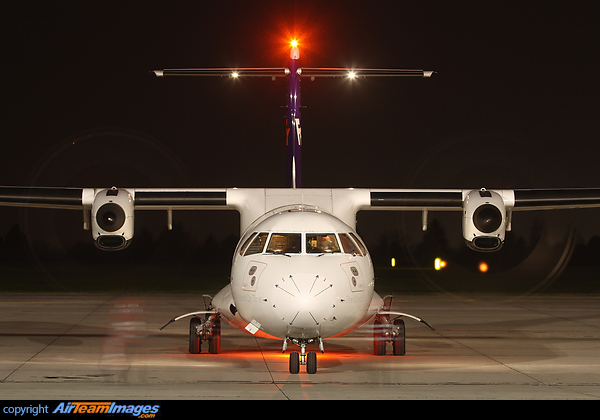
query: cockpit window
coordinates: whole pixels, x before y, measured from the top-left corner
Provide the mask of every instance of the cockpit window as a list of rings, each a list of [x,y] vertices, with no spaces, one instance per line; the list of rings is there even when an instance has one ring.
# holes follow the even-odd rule
[[[240,255],[244,255],[245,252],[247,247],[257,234],[255,231],[254,233],[252,233],[240,248],[239,251]]]
[[[367,255],[367,251],[365,246],[363,243],[354,233],[350,232],[349,234],[354,240],[359,247],[363,255]]]
[[[306,233],[306,253],[327,253],[340,252],[340,248],[336,236],[332,233],[324,233],[320,234],[314,233]]]
[[[301,253],[301,233],[273,233],[269,242],[266,253]]]
[[[348,254],[360,255],[364,255],[356,244],[350,237],[348,234],[339,234],[340,241],[342,245],[344,252]]]
[[[244,254],[246,256],[255,254],[262,253],[269,233],[262,232],[255,236],[251,243],[247,248]]]

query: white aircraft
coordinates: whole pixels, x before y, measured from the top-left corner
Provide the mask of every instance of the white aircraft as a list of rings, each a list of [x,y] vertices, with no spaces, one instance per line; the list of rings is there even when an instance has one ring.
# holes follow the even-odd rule
[[[302,364],[310,375],[317,371],[316,351],[307,352],[307,345],[314,343],[324,353],[324,340],[346,334],[374,319],[374,354],[383,355],[390,341],[395,355],[405,355],[405,330],[403,318],[413,319],[429,326],[424,320],[412,315],[391,310],[391,297],[382,298],[374,291],[375,281],[373,265],[368,251],[356,231],[356,213],[361,210],[378,210],[422,211],[424,231],[429,211],[449,210],[462,212],[463,236],[468,246],[479,251],[497,251],[503,244],[506,231],[511,230],[512,212],[523,210],[600,207],[600,189],[508,190],[473,189],[437,190],[391,189],[319,189],[301,188],[301,162],[300,81],[302,77],[328,77],[405,76],[430,77],[433,72],[417,70],[375,69],[303,68],[299,64],[299,49],[296,43],[291,46],[289,68],[198,69],[156,70],[156,76],[172,76],[285,77],[289,81],[286,138],[288,149],[288,188],[209,189],[73,188],[0,187],[0,205],[83,210],[84,229],[90,229],[96,245],[103,250],[124,249],[134,237],[134,212],[138,210],[167,210],[170,230],[173,210],[190,209],[234,209],[240,213],[241,237],[233,257],[230,282],[206,304],[205,309],[175,317],[161,328],[190,316],[189,353],[200,353],[202,341],[208,341],[208,353],[220,353],[221,318],[251,335],[281,340],[283,353],[290,342],[299,346],[300,352],[290,352],[289,373],[298,373]]]

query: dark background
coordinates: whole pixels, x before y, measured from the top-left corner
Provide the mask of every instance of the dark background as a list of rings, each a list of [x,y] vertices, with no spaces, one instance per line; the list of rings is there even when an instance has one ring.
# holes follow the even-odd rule
[[[591,1],[425,1],[231,1],[172,2],[144,1],[23,1],[6,3],[1,8],[2,100],[0,119],[1,164],[0,185],[99,187],[285,187],[285,82],[265,79],[191,78],[158,79],[149,73],[153,68],[286,66],[290,38],[299,39],[302,65],[320,67],[420,68],[438,72],[430,79],[303,80],[303,187],[437,188],[509,188],[600,187],[598,171],[599,43],[597,7]],[[357,229],[368,244],[382,277],[410,279],[403,284],[425,284],[429,289],[503,290],[504,285],[526,283],[522,291],[538,290],[555,281],[568,261],[569,269],[560,278],[596,265],[599,210],[515,213],[505,248],[495,255],[473,253],[463,245],[459,214],[430,213],[430,231],[421,233],[420,213],[360,212]],[[28,283],[20,270],[33,267],[50,286],[70,290],[90,283],[89,275],[103,273],[95,283],[136,283],[144,266],[161,267],[165,283],[155,288],[162,290],[181,277],[182,289],[188,289],[199,268],[215,263],[214,275],[225,278],[240,228],[236,212],[175,212],[175,231],[166,232],[166,213],[136,212],[136,236],[130,248],[118,254],[96,251],[79,212],[2,208],[0,222],[4,284]],[[443,274],[431,272],[433,257],[440,255],[452,262]],[[595,289],[595,270],[584,270],[586,284]],[[480,274],[477,267],[482,258],[490,263],[490,273]],[[395,270],[386,267],[392,255],[399,261]],[[64,282],[72,271],[80,286]]]

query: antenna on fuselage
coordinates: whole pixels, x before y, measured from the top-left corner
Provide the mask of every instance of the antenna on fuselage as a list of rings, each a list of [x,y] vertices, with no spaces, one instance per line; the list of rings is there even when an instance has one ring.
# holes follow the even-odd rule
[[[174,69],[154,70],[153,72],[157,77],[174,76],[215,76],[235,78],[246,77],[269,77],[274,80],[279,77],[288,77],[287,113],[286,118],[286,141],[287,167],[286,184],[288,188],[302,188],[302,157],[301,112],[301,94],[300,83],[302,77],[310,77],[311,81],[318,77],[338,77],[352,80],[367,77],[411,76],[416,77],[431,77],[433,71],[394,69],[368,69],[360,68],[356,69],[334,68],[304,68],[300,67],[299,41],[293,39],[290,43],[290,59],[288,68],[205,68],[193,69]]]

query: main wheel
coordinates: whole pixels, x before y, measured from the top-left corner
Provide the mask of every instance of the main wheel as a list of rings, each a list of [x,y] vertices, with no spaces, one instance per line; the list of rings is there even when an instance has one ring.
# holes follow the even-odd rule
[[[386,346],[387,338],[385,334],[386,326],[379,317],[376,317],[374,323],[373,329],[374,347],[374,355],[386,355]]]
[[[300,366],[300,362],[299,353],[297,352],[292,352],[290,353],[289,364],[289,370],[290,374],[298,374],[299,372]]]
[[[405,335],[405,325],[403,320],[398,318],[398,319],[394,320],[394,330],[397,334],[393,339],[392,343],[393,347],[393,355],[406,355]]]
[[[208,338],[209,348],[209,354],[216,354],[220,353],[221,349],[221,326],[220,319],[216,319],[214,323],[212,331],[212,335]]]
[[[309,352],[307,355],[307,373],[310,374],[315,374],[317,370],[317,357],[315,352]]]
[[[190,319],[189,342],[189,353],[194,354],[199,354],[201,351],[201,339],[197,333],[197,326],[201,325],[201,321],[199,317],[194,317]]]

